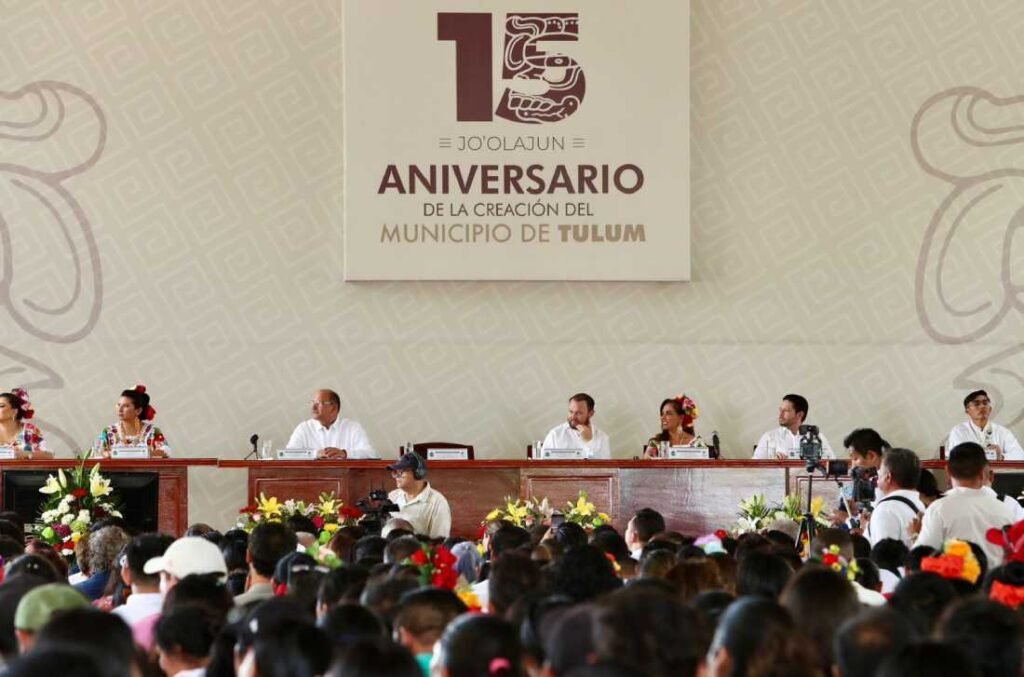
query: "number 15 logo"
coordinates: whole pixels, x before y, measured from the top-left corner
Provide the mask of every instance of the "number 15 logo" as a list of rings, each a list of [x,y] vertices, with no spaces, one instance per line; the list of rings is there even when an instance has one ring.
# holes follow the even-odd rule
[[[502,78],[536,82],[541,89],[546,84],[546,90],[531,94],[506,88],[493,114],[492,39],[492,15],[488,13],[438,13],[438,40],[454,40],[456,48],[456,92],[458,121],[492,121],[494,115],[510,121],[531,124],[555,122],[565,119],[577,111],[584,97],[585,79],[582,67],[571,57],[561,54],[544,52],[541,48],[542,41],[578,41],[578,13],[507,13],[506,18]]]

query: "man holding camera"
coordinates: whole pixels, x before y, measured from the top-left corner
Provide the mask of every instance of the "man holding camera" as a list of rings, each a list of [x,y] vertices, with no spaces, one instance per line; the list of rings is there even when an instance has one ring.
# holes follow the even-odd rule
[[[391,501],[398,505],[400,512],[396,515],[408,521],[413,525],[416,534],[423,534],[433,538],[449,538],[451,529],[451,514],[449,505],[445,497],[439,492],[432,488],[427,480],[427,465],[425,460],[415,452],[409,451],[394,464],[387,466],[396,482],[396,488],[388,496]]]
[[[778,414],[778,427],[763,434],[754,451],[753,459],[777,459],[800,458],[801,438],[800,427],[804,424],[809,408],[806,398],[796,394],[786,394],[782,400]],[[834,452],[823,434],[819,434],[823,458],[835,458]]]
[[[897,448],[884,451],[881,460],[878,476],[877,488],[882,498],[876,502],[867,524],[865,535],[873,546],[882,540],[888,538],[901,541],[909,547],[913,544],[911,526],[917,516],[925,511],[925,507],[916,489],[920,474],[920,462],[916,454],[908,449]]]

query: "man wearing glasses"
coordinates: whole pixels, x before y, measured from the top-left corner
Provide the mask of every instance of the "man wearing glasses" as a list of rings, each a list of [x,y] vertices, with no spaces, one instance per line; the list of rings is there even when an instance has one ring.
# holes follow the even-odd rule
[[[351,420],[340,418],[340,399],[337,393],[332,390],[317,390],[311,403],[312,418],[301,423],[294,430],[287,444],[288,449],[317,449],[321,458],[334,459],[361,459],[378,457],[360,423]]]
[[[985,390],[977,390],[968,394],[963,401],[969,420],[954,427],[949,434],[946,449],[950,450],[964,442],[973,442],[982,446],[990,456],[994,454],[996,460],[1024,460],[1024,451],[1012,432],[1006,428],[990,421],[992,410],[990,398]]]
[[[389,493],[389,499],[400,507],[400,511],[396,516],[407,520],[412,524],[417,535],[423,534],[431,538],[449,538],[451,529],[451,513],[447,499],[438,491],[432,488],[427,480],[427,462],[414,451],[405,453],[396,463],[387,466],[396,482],[396,489]]]

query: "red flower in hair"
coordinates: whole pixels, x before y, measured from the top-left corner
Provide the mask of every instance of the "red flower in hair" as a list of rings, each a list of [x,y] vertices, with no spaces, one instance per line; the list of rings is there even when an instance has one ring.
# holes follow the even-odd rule
[[[1016,586],[1004,583],[1000,581],[994,581],[990,590],[989,598],[1012,609],[1016,609],[1022,604],[1024,604],[1024,586]]]
[[[146,386],[142,384],[137,384],[134,389],[138,393],[142,394],[146,393]]]
[[[456,566],[457,559],[448,549],[442,546],[436,548],[432,563],[437,567],[441,567],[443,568]]]
[[[1008,527],[1001,529],[990,528],[986,533],[986,540],[991,543],[999,546],[1003,548],[1006,554],[1006,561],[1011,561],[1024,562],[1024,521],[1020,521]]]

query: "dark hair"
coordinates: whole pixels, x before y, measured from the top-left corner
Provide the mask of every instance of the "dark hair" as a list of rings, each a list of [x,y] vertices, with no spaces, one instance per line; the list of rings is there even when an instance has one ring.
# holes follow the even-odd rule
[[[386,639],[388,632],[385,623],[369,609],[356,603],[343,603],[332,606],[317,622],[317,626],[326,633],[336,647],[343,647],[365,638]]]
[[[657,541],[651,541],[656,547],[649,549],[646,545],[639,560],[638,573],[638,578],[645,579],[653,578],[664,579],[668,573],[676,564],[676,557],[674,551],[669,548],[657,547]]]
[[[176,650],[192,658],[204,658],[210,653],[216,636],[224,623],[224,619],[212,616],[204,609],[198,606],[181,606],[161,615],[155,627],[155,642],[164,651]]]
[[[494,677],[517,677],[522,674],[521,661],[521,650],[515,629],[506,621],[495,616],[464,614],[451,622],[440,638],[442,662],[450,677],[478,677],[485,674]],[[495,665],[500,661],[500,666]]]
[[[922,636],[930,636],[934,626],[944,610],[956,597],[955,589],[949,581],[936,574],[928,572],[919,572],[905,577],[898,583],[891,596],[889,606],[906,617]]]
[[[818,677],[822,672],[812,664],[814,657],[806,643],[796,630],[795,624],[787,610],[774,601],[758,597],[750,597],[737,600],[722,615],[708,655],[725,648],[732,660],[731,676],[740,676],[764,674],[787,675],[794,677]]]
[[[688,602],[698,594],[705,591],[723,588],[718,566],[715,562],[707,558],[679,561],[674,567],[667,572],[665,579],[673,587],[684,602]]]
[[[710,590],[698,594],[691,602],[692,608],[697,611],[701,619],[702,631],[705,635],[705,644],[709,646],[711,639],[723,613],[736,599],[732,593],[724,590]]]
[[[8,561],[24,554],[25,548],[23,541],[7,536],[0,535],[0,556],[4,561]]]
[[[229,572],[236,571],[248,571],[248,565],[246,559],[247,547],[247,543],[239,540],[225,538],[222,542],[220,548],[223,557],[227,568]]]
[[[665,530],[666,527],[664,517],[657,511],[651,508],[642,508],[633,516],[633,529],[640,540],[645,543],[651,539],[656,534]]]
[[[38,675],[54,675],[67,674],[73,665],[75,677],[111,677],[105,671],[105,667],[93,651],[77,645],[56,645],[48,647],[45,651],[31,651],[18,657],[6,665],[5,677],[38,677]]]
[[[150,404],[151,399],[149,394],[145,392],[144,386],[137,386],[136,388],[123,390],[120,396],[130,400],[135,408],[139,410],[139,419],[146,421],[152,420],[155,417],[156,411]]]
[[[872,547],[870,558],[881,569],[885,569],[900,577],[899,568],[906,566],[907,559],[910,551],[906,544],[900,540],[889,538],[878,540],[878,542]]]
[[[353,564],[333,569],[322,580],[318,593],[318,603],[327,607],[331,607],[342,602],[350,602],[357,603],[369,577],[369,571],[361,565]]]
[[[552,529],[553,538],[557,541],[566,549],[588,544],[588,537],[585,530],[579,524],[572,522],[565,522]]]
[[[918,486],[921,472],[920,461],[916,453],[906,448],[894,448],[884,451],[881,463],[888,469],[892,480],[899,488],[913,490]]]
[[[843,677],[873,677],[881,664],[890,656],[898,652],[917,639],[918,635],[913,626],[907,619],[891,609],[883,607],[869,608],[845,622],[837,632],[833,644],[833,649],[839,672]]]
[[[967,441],[959,444],[949,451],[948,457],[947,468],[951,477],[960,480],[971,480],[980,475],[988,464],[984,449],[979,443]]]
[[[621,587],[621,582],[616,575],[611,563],[597,547],[585,545],[568,549],[559,561],[554,565],[553,576],[553,589],[579,602],[588,600]]]
[[[596,605],[594,643],[598,651],[598,659],[613,660],[647,675],[669,677],[688,677],[695,674],[707,647],[701,645],[700,620],[695,610],[682,604],[678,599],[655,588],[625,588],[610,595]]]
[[[832,639],[839,626],[859,611],[860,605],[855,588],[842,574],[824,566],[808,563],[790,581],[780,597],[781,603],[791,614],[796,625],[807,637],[817,652],[818,667],[823,669],[832,663]]]
[[[860,428],[854,430],[845,437],[843,443],[844,447],[861,456],[867,456],[868,452],[873,452],[881,456],[884,451],[891,446],[875,430],[868,428]]]
[[[988,393],[985,390],[981,389],[970,392],[966,395],[963,400],[963,406],[966,410],[972,402],[977,398],[981,396],[989,397]]]
[[[917,489],[920,495],[928,498],[937,499],[942,497],[944,493],[939,490],[937,481],[933,473],[928,468],[921,468]]]
[[[587,403],[588,411],[593,411],[595,408],[595,403],[594,399],[590,395],[581,392],[576,394],[569,398],[570,401],[583,402]]]
[[[809,405],[807,399],[800,395],[796,394],[787,394],[782,399],[791,403],[793,406],[795,413],[799,414],[803,414],[803,418],[800,420],[806,420],[809,409]]]
[[[779,555],[769,552],[751,551],[738,564],[736,584],[736,595],[741,596],[757,596],[777,600],[788,582],[793,575],[793,570],[786,560]]]
[[[967,655],[983,677],[997,677],[1021,674],[1024,653],[1024,640],[1021,618],[1012,610],[992,600],[982,598],[963,599],[950,607],[940,621],[937,634],[947,644],[958,648]]]
[[[386,540],[378,535],[370,535],[361,537],[357,540],[354,546],[353,553],[354,560],[357,562],[364,560],[371,559],[381,562],[383,560],[384,550],[387,544]]]
[[[163,611],[166,613],[178,608],[189,606],[201,607],[211,617],[220,620],[222,625],[234,607],[234,602],[225,585],[218,580],[217,574],[192,574],[181,579],[167,593],[163,602]]]
[[[278,561],[286,555],[296,550],[297,540],[295,533],[282,523],[265,522],[256,526],[251,533],[248,545],[252,568],[260,575],[266,577],[271,577]]]
[[[811,557],[821,557],[823,552],[832,546],[836,546],[840,549],[840,554],[849,561],[855,558],[853,542],[850,532],[843,529],[833,528],[827,528],[823,529],[819,529],[815,537],[811,543]]]
[[[45,557],[33,554],[24,554],[16,558],[7,565],[4,572],[5,579],[20,575],[30,575],[43,579],[47,582],[51,583],[66,582],[66,576],[62,577],[53,564]]]
[[[529,553],[513,551],[504,554],[492,564],[488,579],[489,602],[493,606],[495,614],[501,616],[520,598],[530,592],[539,589],[541,582],[541,573],[538,564],[532,560]]]
[[[620,562],[630,558],[631,554],[623,536],[613,529],[604,529],[598,528],[593,531],[590,538],[590,544],[597,547],[607,554],[613,556],[616,560]]]
[[[493,560],[499,557],[505,552],[518,549],[525,549],[529,547],[531,541],[529,532],[524,528],[509,525],[501,527],[491,535],[489,546],[491,559]]]
[[[134,581],[139,583],[152,585],[159,582],[159,574],[145,574],[144,569],[146,562],[153,558],[162,556],[174,540],[170,535],[151,533],[146,533],[134,537],[126,545],[124,551],[124,558]]]
[[[24,418],[26,413],[24,409],[25,402],[23,398],[12,392],[4,392],[0,394],[0,398],[6,399],[8,403],[15,412],[15,420],[21,422]]]
[[[866,589],[873,590],[877,590],[881,584],[880,571],[876,563],[869,558],[863,557],[857,557],[856,560],[859,570],[856,575],[855,581]]]
[[[135,646],[131,629],[118,615],[103,612],[91,607],[64,610],[53,614],[48,622],[38,631],[34,650],[43,651],[55,645],[79,648],[92,653],[107,675],[129,675],[135,659]]]
[[[413,578],[401,577],[370,577],[360,597],[360,603],[374,612],[386,622],[390,627],[399,601],[404,594],[419,587],[419,581]]]
[[[394,540],[389,541],[384,550],[384,563],[397,564],[401,563],[418,551],[422,549],[422,543],[414,536],[402,536]]]
[[[383,639],[360,638],[340,652],[329,674],[333,677],[422,677],[423,672],[415,658],[405,647]]]
[[[296,533],[300,532],[318,535],[319,531],[309,516],[297,514],[287,516],[284,522],[292,531]]]
[[[449,590],[429,587],[411,591],[403,595],[399,601],[394,619],[394,629],[403,628],[423,644],[430,644],[437,640],[450,622],[467,611],[467,607],[455,593]]]
[[[907,645],[902,650],[886,659],[875,674],[875,677],[933,677],[937,675],[956,675],[960,677],[975,677],[979,674],[970,661],[960,650],[944,642],[932,641],[922,641]]]
[[[665,398],[659,407],[659,416],[666,405],[670,405],[675,413],[681,417],[685,415],[682,401],[674,398]],[[669,440],[669,432],[664,430],[654,437],[660,440]],[[695,431],[693,425],[687,426],[681,424],[682,430],[688,434],[693,435]]]
[[[324,674],[330,666],[333,650],[331,644],[320,630],[310,623],[289,623],[276,625],[271,632],[258,632],[252,645],[258,675],[287,675],[291,677],[313,677]]]
[[[340,409],[340,398],[337,392],[330,389],[320,389],[320,392],[325,392],[328,396],[328,400]]]

